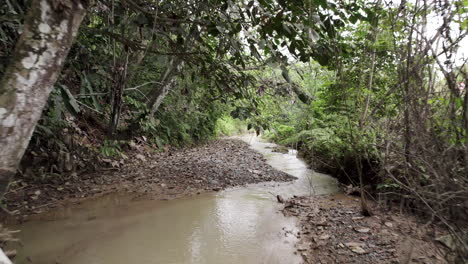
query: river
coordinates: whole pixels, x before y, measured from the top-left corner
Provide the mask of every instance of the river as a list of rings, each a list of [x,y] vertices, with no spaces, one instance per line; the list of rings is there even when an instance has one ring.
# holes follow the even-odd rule
[[[15,263],[20,264],[32,263],[39,264],[59,263],[64,264],[97,264],[160,263],[164,264],[179,263],[230,263],[234,264],[265,263],[271,264],[280,263],[292,264],[301,262],[300,256],[294,253],[294,245],[298,239],[291,233],[297,233],[298,229],[296,219],[284,217],[279,210],[282,206],[275,201],[278,194],[286,198],[295,195],[316,195],[334,193],[338,191],[336,180],[331,177],[308,169],[306,163],[296,157],[296,151],[290,150],[288,154],[271,152],[275,144],[264,142],[258,138],[248,135],[239,138],[250,144],[251,148],[263,154],[272,167],[298,177],[296,181],[285,183],[262,183],[229,189],[216,193],[211,193],[168,201],[156,201],[152,200],[134,201],[131,196],[116,194],[89,200],[71,208],[60,209],[42,216],[38,219],[11,228],[22,229],[18,236],[25,246],[19,250]]]

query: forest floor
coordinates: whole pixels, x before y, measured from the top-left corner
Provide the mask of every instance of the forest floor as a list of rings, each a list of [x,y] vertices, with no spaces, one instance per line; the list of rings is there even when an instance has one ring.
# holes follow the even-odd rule
[[[43,213],[53,208],[69,206],[83,200],[111,193],[122,192],[134,193],[135,197],[142,198],[164,200],[199,194],[204,192],[217,191],[230,187],[254,183],[270,181],[290,181],[296,178],[269,166],[262,155],[250,149],[248,144],[239,140],[223,139],[213,141],[193,147],[156,153],[147,149],[145,145],[135,145],[131,153],[126,153],[130,158],[118,169],[103,169],[95,173],[72,177],[62,183],[42,183],[26,182],[21,179],[15,180],[6,196],[7,209],[13,213],[19,220],[26,219],[29,215]]]
[[[303,197],[295,197],[285,202],[283,213],[288,216],[294,216],[299,218],[301,232],[293,234],[301,240],[296,247],[296,253],[301,255],[305,263],[393,263],[419,263],[423,264],[449,263],[456,262],[446,260],[448,251],[444,246],[433,239],[437,236],[446,232],[433,225],[426,225],[413,216],[400,213],[394,210],[380,210],[376,204],[370,202],[373,214],[370,218],[362,216],[360,209],[360,198],[339,194],[325,196]]]

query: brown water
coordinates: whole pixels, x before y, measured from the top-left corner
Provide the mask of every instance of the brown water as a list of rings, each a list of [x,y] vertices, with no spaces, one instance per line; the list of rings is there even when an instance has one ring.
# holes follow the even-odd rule
[[[67,264],[84,263],[88,264],[169,263],[239,263],[243,264],[256,263],[300,263],[300,257],[294,254],[294,244],[298,239],[287,231],[297,232],[296,219],[283,217],[278,211],[280,207],[274,195],[279,194],[284,196],[333,193],[338,191],[336,181],[327,175],[319,174],[309,170],[304,162],[297,158],[293,150],[288,154],[274,153],[270,151],[274,144],[259,141],[257,137],[245,136],[240,138],[250,143],[251,147],[265,155],[271,165],[278,169],[300,178],[292,183],[273,183],[257,184],[226,190],[221,192],[168,201],[133,201],[127,196],[113,195],[85,202],[79,206],[58,211],[45,215],[40,221],[31,221],[16,227],[22,230],[19,237],[25,245],[14,260],[16,264],[30,263],[45,264],[56,263]]]

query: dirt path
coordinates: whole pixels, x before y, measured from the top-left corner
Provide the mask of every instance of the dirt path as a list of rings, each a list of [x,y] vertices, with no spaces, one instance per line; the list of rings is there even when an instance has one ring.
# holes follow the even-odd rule
[[[216,191],[235,186],[268,181],[289,181],[296,178],[274,169],[266,163],[262,155],[250,149],[248,144],[239,140],[230,140],[224,139],[209,142],[195,147],[160,153],[152,153],[143,146],[136,146],[130,155],[130,160],[118,170],[106,169],[93,174],[89,174],[56,182],[41,183],[27,182],[20,179],[13,182],[12,186],[6,196],[6,203],[9,210],[14,212],[18,219],[24,219],[31,215],[45,212],[53,208],[68,206],[88,198],[95,197],[115,192],[130,192],[143,199],[170,199],[197,194],[210,191]]]

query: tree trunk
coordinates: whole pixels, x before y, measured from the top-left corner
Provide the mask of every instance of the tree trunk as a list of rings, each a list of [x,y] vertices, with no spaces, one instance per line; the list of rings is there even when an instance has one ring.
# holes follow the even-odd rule
[[[114,84],[112,88],[112,94],[111,92],[112,102],[112,112],[110,120],[109,129],[109,136],[113,136],[113,135],[117,129],[121,113],[123,102],[123,93],[126,81],[127,81],[127,75],[129,54],[127,51],[123,58],[124,62],[117,65],[114,70]]]
[[[181,57],[176,57],[171,59],[168,66],[166,70],[160,78],[158,82],[159,88],[151,94],[150,99],[149,105],[150,111],[150,116],[153,117],[156,112],[159,108],[162,102],[167,95],[170,91],[176,84],[175,76],[184,66],[184,62]],[[193,39],[200,34],[195,24],[190,29],[186,39],[186,41],[181,50],[188,50],[192,44]]]
[[[150,116],[154,116],[159,107],[164,99],[175,84],[175,78],[174,80],[175,75],[180,67],[182,67],[183,63],[180,58],[172,58],[166,70],[157,83],[160,85],[158,90],[151,95],[149,104],[150,108]]]
[[[2,198],[11,178],[15,173],[18,165],[27,147],[35,127],[63,65],[69,50],[77,34],[79,26],[85,14],[85,10],[90,0],[32,0],[24,25],[23,32],[16,45],[12,61],[6,70],[0,82],[0,144],[1,148],[0,157],[0,198]]]

